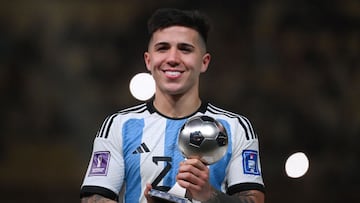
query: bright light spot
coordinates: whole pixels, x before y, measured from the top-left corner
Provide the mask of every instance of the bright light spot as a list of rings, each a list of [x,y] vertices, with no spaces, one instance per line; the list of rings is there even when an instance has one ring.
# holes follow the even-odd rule
[[[130,89],[131,94],[137,99],[143,101],[150,99],[153,96],[155,92],[155,83],[153,77],[148,73],[138,73],[131,79],[129,87]]]
[[[306,155],[302,152],[297,152],[288,157],[288,158],[285,164],[285,170],[288,176],[292,178],[298,178],[303,176],[307,171],[309,167],[309,161]]]

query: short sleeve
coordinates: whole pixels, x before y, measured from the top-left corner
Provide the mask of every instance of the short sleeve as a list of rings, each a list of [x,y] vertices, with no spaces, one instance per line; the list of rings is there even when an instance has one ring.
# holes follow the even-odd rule
[[[111,199],[116,199],[124,181],[124,162],[122,150],[121,121],[118,115],[112,115],[105,120],[98,132],[94,140],[92,153],[84,179],[81,188],[80,196],[88,196],[94,194],[98,194]]]
[[[254,189],[264,191],[264,184],[261,171],[260,159],[259,144],[258,136],[255,133],[253,129],[249,120],[242,116],[238,117],[238,123],[236,123],[232,129],[232,137],[233,141],[232,146],[232,157],[227,171],[228,179],[227,177],[228,193],[231,194],[246,190],[250,190]]]

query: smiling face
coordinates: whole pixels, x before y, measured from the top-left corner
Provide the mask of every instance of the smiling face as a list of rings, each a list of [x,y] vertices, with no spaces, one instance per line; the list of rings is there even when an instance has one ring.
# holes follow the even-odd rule
[[[191,28],[180,26],[173,26],[166,28],[155,31],[149,43],[148,51],[144,53],[144,57],[147,68],[153,76],[156,83],[156,94],[170,95],[174,95],[194,94],[198,96],[199,75],[207,70],[210,59],[210,54],[206,52],[206,47],[198,32]]]

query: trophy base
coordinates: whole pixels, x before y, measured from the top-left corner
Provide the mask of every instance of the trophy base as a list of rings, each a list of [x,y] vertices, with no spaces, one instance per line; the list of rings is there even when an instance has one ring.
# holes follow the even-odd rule
[[[157,202],[162,203],[190,203],[191,201],[186,198],[177,196],[169,193],[167,192],[160,191],[158,190],[152,189],[149,191],[149,195],[153,198],[157,200]]]

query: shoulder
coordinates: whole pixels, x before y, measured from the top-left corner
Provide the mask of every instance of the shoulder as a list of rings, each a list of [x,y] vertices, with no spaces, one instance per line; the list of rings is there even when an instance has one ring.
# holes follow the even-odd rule
[[[226,109],[215,105],[211,103],[207,103],[206,108],[206,112],[213,115],[215,117],[223,117],[223,118],[228,120],[232,119],[239,122],[249,122],[249,119],[248,119],[243,115],[240,114]]]
[[[117,111],[117,112],[111,114],[106,117],[106,120],[110,121],[112,120],[116,120],[120,118],[129,117],[129,118],[138,116],[139,117],[149,114],[149,111],[147,103],[141,103],[143,104],[138,104],[128,107],[122,109]]]
[[[207,103],[206,108],[206,114],[213,117],[217,119],[221,119],[227,122],[231,125],[234,126],[234,125],[239,127],[245,134],[245,136],[247,140],[257,138],[257,136],[249,119],[245,116],[238,113],[232,112],[234,111],[226,110],[225,108],[219,107],[211,103]]]
[[[114,113],[110,114],[104,119],[103,123],[97,133],[97,138],[107,138],[111,132],[118,130],[120,130],[119,126],[123,125],[125,122],[131,119],[141,119],[147,116],[149,113],[146,102],[141,104],[133,105],[133,106],[125,108]]]
[[[130,107],[129,107],[122,109],[115,113],[116,114],[124,115],[133,113],[136,114],[140,114],[145,112],[149,110],[147,103],[140,103],[142,104],[137,104]]]

